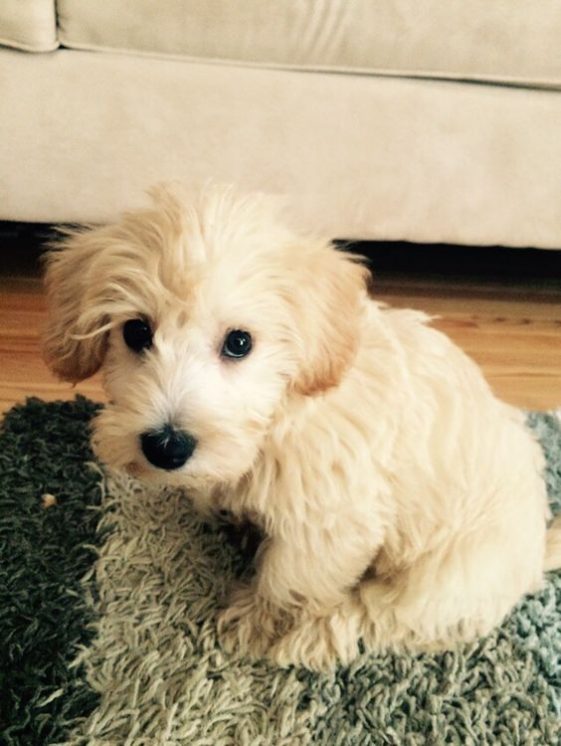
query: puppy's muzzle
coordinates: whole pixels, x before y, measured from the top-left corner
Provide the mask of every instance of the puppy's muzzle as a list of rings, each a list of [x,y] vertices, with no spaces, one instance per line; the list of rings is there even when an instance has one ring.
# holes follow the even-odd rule
[[[162,429],[148,431],[141,434],[140,438],[142,451],[147,460],[155,467],[167,470],[173,470],[182,467],[192,455],[195,449],[197,442],[193,436],[181,430],[177,430],[167,423]]]

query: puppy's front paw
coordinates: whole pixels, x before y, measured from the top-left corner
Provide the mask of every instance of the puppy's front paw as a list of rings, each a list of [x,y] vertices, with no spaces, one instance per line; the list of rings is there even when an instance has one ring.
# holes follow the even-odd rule
[[[235,652],[247,655],[252,658],[264,657],[277,633],[278,624],[280,620],[275,614],[275,608],[268,602],[257,594],[251,586],[242,586],[233,593],[228,607],[219,614],[217,624],[219,639],[224,649],[231,654]]]
[[[350,599],[344,604],[326,615],[303,614],[296,624],[273,644],[268,656],[280,666],[299,665],[311,670],[320,671],[328,671],[333,669],[339,664],[349,664],[358,654],[359,628],[360,616]]]

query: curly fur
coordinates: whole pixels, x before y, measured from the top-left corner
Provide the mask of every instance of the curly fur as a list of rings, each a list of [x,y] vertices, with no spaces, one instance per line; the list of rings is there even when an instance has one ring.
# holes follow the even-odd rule
[[[255,521],[267,536],[258,553],[256,578],[235,591],[217,623],[226,647],[320,669],[355,657],[360,639],[373,649],[430,649],[446,647],[484,634],[497,625],[523,594],[541,587],[544,571],[560,564],[560,525],[551,528],[546,550],[547,505],[542,455],[520,412],[496,399],[476,365],[421,313],[387,308],[368,296],[365,266],[322,240],[299,236],[283,225],[270,201],[262,196],[237,197],[231,189],[211,188],[194,200],[175,186],[152,190],[152,207],[125,215],[119,224],[71,234],[48,261],[47,282],[51,317],[45,340],[46,361],[64,378],[77,381],[101,367],[111,403],[97,418],[94,441],[98,454],[109,465],[139,477],[183,486],[202,511],[224,510]],[[171,421],[196,436],[199,445],[184,467],[168,472],[153,468],[142,456],[138,434]],[[149,320],[155,330],[153,348],[138,356],[123,343],[122,323],[139,315]],[[254,350],[240,361],[223,360],[218,352],[225,333],[234,327],[252,331]]]

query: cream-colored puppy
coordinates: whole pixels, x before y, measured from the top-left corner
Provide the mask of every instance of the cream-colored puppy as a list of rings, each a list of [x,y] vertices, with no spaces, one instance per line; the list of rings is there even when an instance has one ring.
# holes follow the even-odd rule
[[[61,377],[77,382],[102,367],[110,403],[97,418],[94,442],[104,462],[135,475],[185,487],[202,510],[225,509],[256,522],[265,534],[253,583],[236,590],[217,623],[225,646],[256,656],[267,655],[280,663],[322,668],[355,656],[360,638],[371,649],[415,649],[444,647],[488,633],[525,593],[541,587],[544,571],[561,564],[561,526],[558,521],[546,535],[548,513],[541,451],[517,410],[496,400],[476,366],[442,334],[430,328],[423,313],[386,308],[367,296],[367,270],[354,258],[334,249],[328,242],[299,237],[282,225],[267,199],[257,196],[238,198],[228,189],[210,189],[193,202],[178,189],[161,188],[152,191],[153,207],[126,214],[118,224],[73,234],[49,257],[47,279],[51,315],[45,345],[47,361]]]

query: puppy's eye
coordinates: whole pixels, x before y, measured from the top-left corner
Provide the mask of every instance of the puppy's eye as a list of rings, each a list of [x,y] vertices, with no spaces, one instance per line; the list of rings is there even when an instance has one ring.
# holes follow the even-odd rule
[[[148,323],[143,319],[138,318],[126,321],[123,326],[123,338],[127,347],[137,354],[152,346],[152,331]]]
[[[252,348],[252,340],[251,336],[248,332],[240,330],[231,330],[226,336],[224,340],[221,352],[223,357],[232,358],[241,358],[248,355]]]

